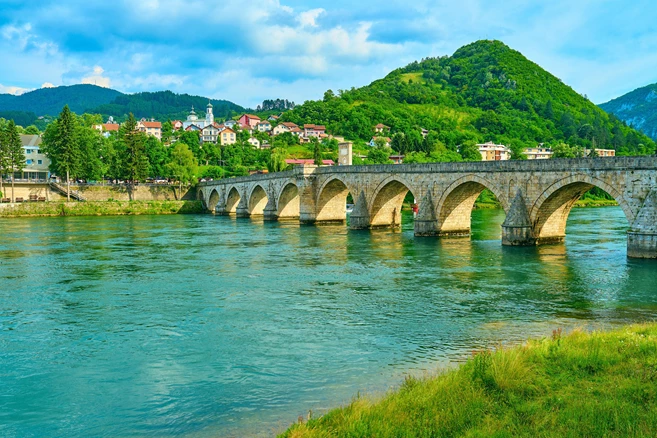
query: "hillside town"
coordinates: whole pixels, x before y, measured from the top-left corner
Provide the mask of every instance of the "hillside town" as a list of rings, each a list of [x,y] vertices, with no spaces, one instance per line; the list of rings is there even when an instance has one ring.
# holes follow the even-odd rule
[[[300,125],[290,122],[280,121],[280,115],[270,115],[265,119],[253,114],[245,113],[235,120],[231,119],[220,122],[216,121],[213,112],[213,105],[208,103],[205,113],[201,118],[193,107],[185,120],[174,120],[170,122],[173,132],[193,132],[198,133],[200,144],[211,144],[225,147],[238,143],[238,133],[248,133],[247,143],[255,149],[263,150],[271,148],[272,138],[285,134],[296,137],[301,145],[310,143],[315,139],[319,141],[334,140],[339,144],[337,159],[321,159],[321,166],[354,165],[355,159],[366,159],[366,155],[354,154],[353,143],[341,137],[330,134],[324,125],[316,124],[306,124]],[[25,181],[45,181],[51,177],[50,165],[52,161],[41,149],[42,136],[37,134],[20,136],[26,159],[24,168],[15,174],[15,179]],[[403,164],[407,156],[392,151],[391,127],[380,123],[372,127],[372,138],[366,145],[373,149],[384,149],[390,152],[387,157],[392,164]],[[482,161],[503,161],[512,159],[512,151],[509,146],[492,142],[475,144]],[[137,121],[137,130],[160,141],[163,137],[163,123],[154,119],[142,119]],[[525,148],[523,152],[526,159],[531,160],[553,159],[554,152],[551,148],[538,143],[535,147]],[[114,133],[118,133],[121,125],[110,116],[105,123],[95,125],[92,127],[108,139]],[[315,160],[307,158],[285,157],[285,164],[289,166],[315,164]],[[616,151],[612,149],[595,149],[595,154],[600,157],[614,157]],[[591,151],[584,148],[582,156],[589,156]],[[421,132],[423,137],[427,137],[429,131],[424,128]]]

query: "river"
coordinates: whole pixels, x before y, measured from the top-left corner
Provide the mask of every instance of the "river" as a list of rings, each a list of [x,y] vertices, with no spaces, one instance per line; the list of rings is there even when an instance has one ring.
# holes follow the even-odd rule
[[[348,401],[359,392],[378,394],[400,383],[406,374],[420,375],[463,360],[474,350],[551,334],[556,327],[607,327],[627,322],[652,320],[657,313],[657,263],[626,258],[626,220],[620,208],[574,209],[568,223],[566,244],[532,248],[504,248],[500,242],[501,210],[474,210],[472,239],[414,238],[410,221],[399,231],[348,231],[345,226],[313,227],[205,215],[0,219],[0,436],[16,437],[163,436],[272,436],[309,411],[320,412]]]

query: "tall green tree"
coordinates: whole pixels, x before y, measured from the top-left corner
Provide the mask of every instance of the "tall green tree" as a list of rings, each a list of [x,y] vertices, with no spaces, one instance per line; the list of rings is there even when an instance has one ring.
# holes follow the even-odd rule
[[[317,137],[312,137],[311,142],[312,147],[314,164],[317,166],[321,166],[323,163],[322,146]]]
[[[137,122],[133,114],[130,113],[127,121],[122,128],[121,138],[125,148],[125,157],[123,161],[123,173],[129,184],[129,197],[132,201],[135,184],[147,177],[149,164],[146,152],[146,143],[147,139],[146,134],[137,130]]]
[[[4,119],[0,119],[0,197],[4,197],[3,186],[4,175],[9,168],[9,153],[7,144],[6,133],[6,123]]]
[[[70,201],[70,183],[71,177],[75,177],[79,172],[82,159],[78,143],[78,139],[76,133],[76,123],[75,116],[70,110],[67,104],[65,105],[56,121],[47,127],[46,131],[43,138],[43,148],[45,152],[51,160],[51,169],[57,176],[66,175],[67,189],[67,200]]]
[[[189,147],[185,144],[178,142],[176,142],[171,151],[171,158],[170,162],[166,164],[167,176],[177,179],[179,181],[180,189],[180,196],[182,199],[182,183],[193,183],[198,167],[198,162]]]
[[[9,168],[12,173],[11,183],[12,193],[12,202],[15,202],[14,191],[14,180],[15,172],[22,170],[26,163],[25,156],[19,132],[13,120],[10,120],[8,124],[7,124],[5,137],[8,159]]]

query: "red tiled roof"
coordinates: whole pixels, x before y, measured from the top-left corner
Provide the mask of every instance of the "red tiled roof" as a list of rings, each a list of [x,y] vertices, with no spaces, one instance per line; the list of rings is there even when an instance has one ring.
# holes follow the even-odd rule
[[[145,121],[147,122],[140,122],[147,128],[157,128],[161,129],[162,125],[162,123],[160,122],[151,122]]]
[[[289,128],[298,128],[298,125],[295,124],[291,122],[283,122],[280,124]]]
[[[104,131],[119,131],[120,125],[118,124],[103,124],[102,126]]]
[[[255,119],[259,120],[261,119],[257,116],[250,114],[245,114],[244,113],[243,118],[244,116],[251,119]]]
[[[382,129],[389,128],[389,127],[383,124],[380,123],[376,125],[375,128],[380,129]]]
[[[306,124],[304,125],[304,129],[311,129],[320,130],[324,130],[326,129],[325,126],[322,125]]]

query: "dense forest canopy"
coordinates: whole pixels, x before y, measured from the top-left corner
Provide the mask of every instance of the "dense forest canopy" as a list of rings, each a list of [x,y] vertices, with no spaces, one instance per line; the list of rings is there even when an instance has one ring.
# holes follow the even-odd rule
[[[391,133],[405,133],[412,150],[420,150],[422,128],[433,133],[437,142],[452,150],[465,143],[490,141],[506,144],[517,150],[542,143],[555,144],[565,143],[586,148],[614,148],[619,155],[649,154],[655,151],[655,142],[604,111],[566,85],[559,79],[500,42],[484,40],[467,45],[458,50],[450,57],[428,58],[393,71],[384,78],[359,89],[341,90],[336,94],[329,89],[321,101],[309,101],[284,114],[282,119],[300,124],[307,123],[325,124],[329,131],[352,139],[369,140],[373,134],[372,127],[381,122],[391,128]]]

